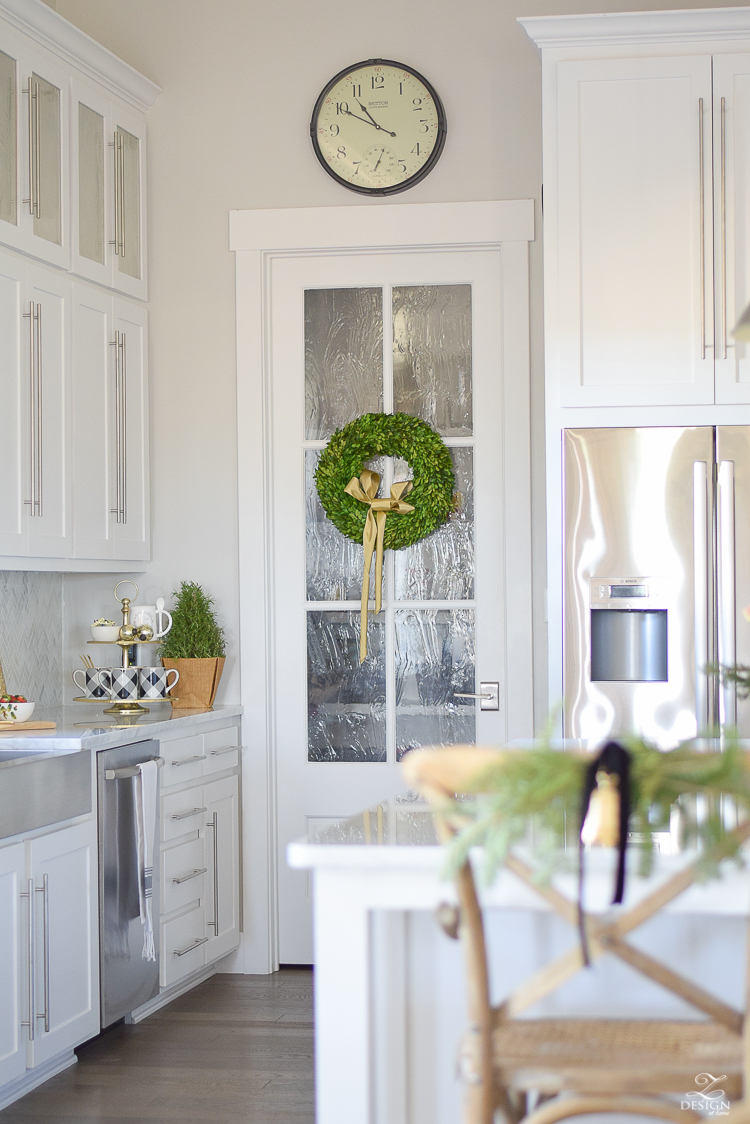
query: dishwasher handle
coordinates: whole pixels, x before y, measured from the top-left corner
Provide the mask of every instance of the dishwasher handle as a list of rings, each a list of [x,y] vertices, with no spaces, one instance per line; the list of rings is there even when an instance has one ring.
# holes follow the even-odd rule
[[[106,781],[129,779],[138,775],[140,770],[139,765],[152,761],[156,762],[158,767],[163,767],[165,760],[163,757],[158,756],[150,758],[143,762],[137,764],[116,769],[106,769],[104,775]]]

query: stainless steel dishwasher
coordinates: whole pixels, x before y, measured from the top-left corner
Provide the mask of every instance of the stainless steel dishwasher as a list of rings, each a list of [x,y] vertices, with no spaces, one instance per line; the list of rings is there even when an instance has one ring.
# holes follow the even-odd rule
[[[101,1009],[101,1027],[106,1028],[156,995],[159,990],[159,804],[157,796],[157,818],[154,847],[152,906],[156,940],[156,962],[142,959],[143,931],[139,913],[135,828],[134,781],[138,764],[158,758],[159,742],[149,740],[101,751],[97,755]]]

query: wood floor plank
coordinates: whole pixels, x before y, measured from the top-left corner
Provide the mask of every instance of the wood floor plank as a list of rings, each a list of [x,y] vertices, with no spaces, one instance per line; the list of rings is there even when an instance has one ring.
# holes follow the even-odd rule
[[[287,968],[271,976],[215,976],[135,1026],[118,1026],[77,1050],[79,1064],[60,1074],[0,1113],[0,1124],[159,1124],[168,1121],[183,1121],[187,1124],[314,1124],[312,972]]]

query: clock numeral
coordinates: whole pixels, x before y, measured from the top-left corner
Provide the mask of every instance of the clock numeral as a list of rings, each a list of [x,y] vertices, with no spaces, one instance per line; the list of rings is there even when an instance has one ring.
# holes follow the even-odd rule
[[[399,95],[403,95],[403,82],[399,82]]]
[[[425,133],[429,132],[429,126],[426,119],[420,119],[420,131]]]
[[[332,136],[338,136],[340,131],[340,127],[334,123],[329,126],[329,131]]]
[[[372,89],[379,89],[383,87],[385,79],[383,75],[379,74],[380,75],[374,75],[371,80],[372,84]]]
[[[413,100],[414,111],[421,111],[422,103],[422,98],[415,97],[411,100]]]
[[[415,155],[419,156],[421,151],[419,141],[411,151],[412,154],[417,154]]]
[[[352,95],[356,98],[361,97],[361,84],[356,84],[352,83]]]
[[[354,175],[358,175],[359,170],[359,166],[361,162],[362,161],[355,161],[357,162],[353,162],[353,165],[356,169]]]
[[[349,112],[348,101],[336,102],[336,111],[337,115],[347,115]]]
[[[344,146],[339,146],[337,150],[337,159],[346,159],[346,150]]]
[[[400,172],[405,173],[406,171],[406,164],[404,160],[400,159],[398,160],[399,170]]]

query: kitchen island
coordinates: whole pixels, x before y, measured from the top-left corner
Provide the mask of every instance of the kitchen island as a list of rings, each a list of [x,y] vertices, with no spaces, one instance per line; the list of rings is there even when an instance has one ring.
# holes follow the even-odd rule
[[[312,876],[314,907],[317,1124],[454,1124],[461,1116],[461,1089],[456,1073],[456,1051],[466,1023],[461,948],[438,928],[432,912],[442,902],[455,903],[454,887],[445,876],[445,850],[438,844],[428,806],[395,800],[325,827],[288,848],[289,865]],[[694,981],[725,1004],[742,1009],[747,915],[750,910],[750,874],[728,863],[718,879],[692,886],[632,934],[632,943]],[[577,935],[537,892],[504,867],[490,889],[484,891],[493,999],[497,1003],[537,969],[576,944]],[[695,1019],[700,1012],[611,956],[605,956],[524,1013],[529,1016],[628,1017]],[[659,855],[650,878],[637,878],[638,853],[630,849],[624,905],[610,908],[615,854],[603,849],[587,857],[586,909],[611,918],[631,907],[697,857],[693,851]],[[569,899],[576,900],[577,878],[572,860],[568,871],[555,876],[553,885]]]

